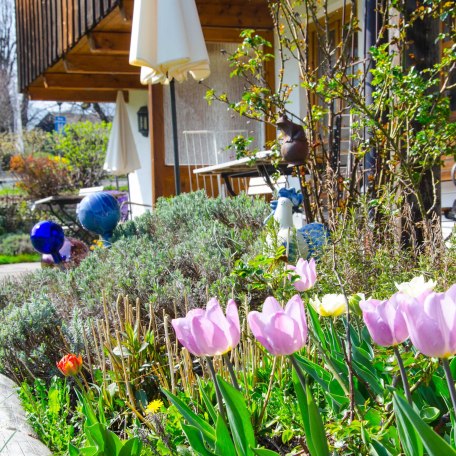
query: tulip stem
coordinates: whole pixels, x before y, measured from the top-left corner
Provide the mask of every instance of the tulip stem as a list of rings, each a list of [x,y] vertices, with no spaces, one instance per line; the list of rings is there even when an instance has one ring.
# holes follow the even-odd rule
[[[456,394],[455,385],[448,359],[446,358],[442,358],[442,363],[445,373],[449,389],[452,403],[453,407],[453,412],[456,413]]]
[[[226,423],[226,419],[223,406],[223,402],[221,393],[216,375],[216,374],[212,360],[210,357],[206,357],[207,364],[213,380],[216,392],[216,396],[219,409],[221,416]]]
[[[294,355],[290,355],[289,357],[291,361],[293,368],[294,368],[298,378],[304,391],[306,391],[306,380],[298,363]]]
[[[222,355],[223,358],[228,368],[228,369],[231,379],[233,385],[239,392],[240,390],[240,388],[234,371],[233,366],[228,355],[229,354],[224,353],[226,354]]]
[[[405,369],[402,358],[399,351],[397,345],[393,346],[394,353],[396,357],[399,368],[403,386],[406,398],[410,405],[412,405],[412,398],[410,388]]]

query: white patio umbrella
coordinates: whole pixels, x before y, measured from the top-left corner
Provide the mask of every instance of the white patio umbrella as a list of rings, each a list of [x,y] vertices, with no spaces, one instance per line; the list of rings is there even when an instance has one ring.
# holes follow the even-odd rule
[[[141,166],[131,128],[123,93],[118,91],[116,101],[116,110],[107,147],[107,152],[105,162],[103,168],[115,176],[124,175],[141,168]]]
[[[174,81],[182,82],[186,79],[189,72],[195,80],[201,81],[210,75],[209,60],[196,5],[194,0],[135,0],[132,29],[129,64],[142,67],[140,79],[143,84],[169,83],[171,92],[171,109],[174,147],[174,165],[176,194],[180,194],[180,181],[176,110]]]

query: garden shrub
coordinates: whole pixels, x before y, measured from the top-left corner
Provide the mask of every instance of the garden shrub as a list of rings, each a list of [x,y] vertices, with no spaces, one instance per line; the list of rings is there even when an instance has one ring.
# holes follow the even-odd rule
[[[104,122],[96,123],[85,121],[66,125],[62,132],[54,132],[50,138],[52,153],[64,157],[68,162],[72,169],[71,175],[73,183],[76,187],[89,187],[99,185],[102,179],[107,176],[107,172],[103,168],[111,125],[112,124]]]
[[[242,196],[224,201],[208,198],[202,191],[170,199],[160,199],[154,211],[121,225],[116,231],[114,237],[116,241],[110,249],[97,249],[82,262],[80,266],[64,274],[57,270],[42,270],[30,275],[20,282],[5,282],[0,292],[0,310],[21,309],[24,302],[45,301],[65,324],[64,332],[74,345],[81,346],[82,329],[88,318],[100,318],[104,312],[101,303],[103,294],[110,305],[114,305],[119,294],[127,295],[133,300],[137,298],[145,305],[152,300],[157,318],[162,319],[164,309],[169,315],[184,314],[186,304],[189,308],[204,305],[208,295],[231,295],[234,280],[230,275],[236,261],[244,255],[253,255],[254,245],[262,228],[262,221],[270,209],[264,201]],[[4,365],[4,356],[0,354],[0,366]]]
[[[7,233],[28,233],[35,223],[39,221],[43,215],[42,211],[32,211],[26,200],[25,196],[16,194],[10,195],[8,194],[0,196],[0,235]]]
[[[0,236],[0,254],[5,255],[14,256],[24,254],[35,254],[36,252],[33,247],[31,243],[29,234],[11,233]]]
[[[0,311],[0,318],[2,322],[0,329],[0,355],[2,371],[15,380],[30,379],[36,376],[45,379],[57,371],[55,364],[56,354],[64,351],[64,343],[57,328],[63,324],[55,308],[49,300],[42,298],[28,301],[21,306],[10,306]]]
[[[16,185],[25,191],[30,198],[37,199],[59,194],[72,188],[72,184],[69,164],[65,159],[55,156],[27,155],[29,156],[16,155],[11,158],[10,165],[10,171],[20,180]]]

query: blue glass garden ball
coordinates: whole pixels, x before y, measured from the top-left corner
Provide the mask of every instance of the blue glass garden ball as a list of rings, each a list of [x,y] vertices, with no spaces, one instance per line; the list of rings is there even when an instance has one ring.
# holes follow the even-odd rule
[[[112,233],[120,219],[120,208],[116,199],[111,195],[105,192],[98,192],[89,195],[84,198],[78,206],[77,213],[79,220],[82,225],[86,229],[102,236],[103,238],[108,239],[112,236]]]
[[[34,226],[31,231],[30,237],[32,245],[38,252],[46,254],[57,254],[63,245],[65,237],[62,227],[56,223],[51,221],[41,221]]]
[[[308,258],[313,257],[317,258],[321,253],[323,246],[329,241],[330,237],[330,231],[324,224],[315,222],[305,225],[297,230],[303,235],[303,236],[309,247],[309,251]]]

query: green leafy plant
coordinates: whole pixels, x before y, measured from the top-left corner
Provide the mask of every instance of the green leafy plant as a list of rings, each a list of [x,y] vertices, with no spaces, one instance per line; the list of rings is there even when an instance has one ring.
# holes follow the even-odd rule
[[[36,379],[32,387],[26,383],[22,383],[19,393],[23,405],[27,413],[28,420],[39,437],[53,452],[53,454],[60,455],[66,454],[67,449],[70,442],[76,443],[81,442],[81,436],[79,435],[78,422],[79,417],[73,413],[71,403],[70,388],[66,381],[56,376],[51,379],[49,386],[42,380]]]
[[[85,425],[84,430],[89,446],[78,449],[70,443],[69,450],[69,456],[140,456],[142,447],[141,441],[136,437],[123,441],[113,432],[106,428],[106,426],[100,423],[96,423],[89,426]]]
[[[103,167],[111,124],[103,122],[95,123],[88,121],[71,124],[67,124],[64,128],[62,132],[54,133],[51,138],[53,154],[62,156],[67,160],[72,170],[71,174],[74,185],[78,187],[89,187],[99,185],[102,179],[106,176],[106,172]]]

